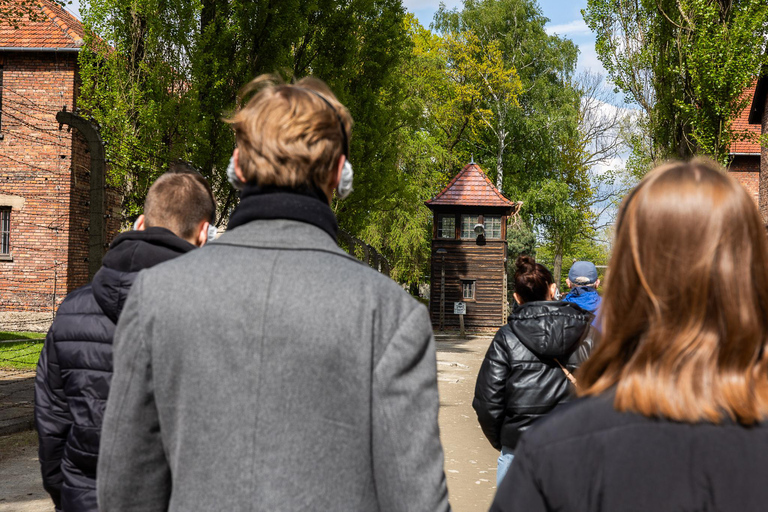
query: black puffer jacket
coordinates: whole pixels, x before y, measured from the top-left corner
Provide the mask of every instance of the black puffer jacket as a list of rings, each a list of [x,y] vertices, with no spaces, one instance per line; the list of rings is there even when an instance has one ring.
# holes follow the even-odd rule
[[[35,417],[39,438],[39,456],[44,486],[51,496],[58,511],[98,511],[95,488],[101,425],[112,374],[112,341],[116,323],[136,275],[141,270],[171,259],[191,250],[195,247],[166,229],[154,227],[143,231],[132,231],[119,235],[114,241],[104,259],[104,264],[91,283],[70,293],[62,303],[46,338],[37,369],[35,389]]]
[[[563,302],[531,302],[515,308],[508,319],[508,323],[497,332],[485,356],[477,380],[473,405],[484,433],[494,447],[500,450],[502,446],[514,448],[521,434],[536,420],[550,412],[559,404],[571,399],[571,386],[558,361],[572,372],[588,357],[593,347],[597,333],[590,325],[594,315],[574,304]]]

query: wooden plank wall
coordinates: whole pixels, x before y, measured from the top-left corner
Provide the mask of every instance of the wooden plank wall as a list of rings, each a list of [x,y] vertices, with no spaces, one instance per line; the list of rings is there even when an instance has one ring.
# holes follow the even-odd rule
[[[430,312],[434,328],[439,329],[440,313],[441,257],[436,253],[437,249],[444,248],[448,251],[445,257],[445,328],[450,329],[457,329],[459,325],[459,316],[453,314],[453,302],[463,301],[461,285],[461,279],[476,280],[475,301],[467,301],[467,313],[465,317],[465,326],[469,329],[480,329],[499,328],[505,321],[505,271],[506,241],[489,241],[481,246],[472,241],[434,239],[432,246],[431,291]]]

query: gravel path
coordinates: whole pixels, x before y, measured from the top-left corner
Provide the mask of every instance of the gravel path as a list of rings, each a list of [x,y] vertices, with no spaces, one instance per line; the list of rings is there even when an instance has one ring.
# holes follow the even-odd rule
[[[32,430],[11,435],[0,437],[0,512],[50,512],[54,510],[53,504],[42,486],[40,471],[37,455],[37,434]]]
[[[439,419],[441,432],[441,439],[445,453],[445,468],[451,505],[455,512],[488,511],[496,490],[496,463],[499,453],[493,449],[480,429],[475,412],[471,406],[477,374],[492,337],[476,337],[466,340],[438,336],[437,344],[438,382],[441,406]]]

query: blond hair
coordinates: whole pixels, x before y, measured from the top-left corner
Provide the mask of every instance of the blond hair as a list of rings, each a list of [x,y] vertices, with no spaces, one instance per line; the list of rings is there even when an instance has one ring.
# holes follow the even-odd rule
[[[235,131],[239,152],[238,162],[246,182],[256,182],[260,185],[270,185],[294,188],[312,184],[322,187],[331,179],[341,156],[347,153],[352,124],[352,119],[348,111],[321,80],[309,77],[302,79],[291,85],[283,83],[275,75],[260,75],[241,90],[241,97],[256,92],[227,122],[232,125]]]
[[[718,422],[727,416],[746,425],[758,422],[768,414],[768,240],[759,212],[744,188],[710,160],[697,159],[688,163],[674,162],[653,170],[622,204],[600,317],[604,339],[579,370],[580,395],[597,395],[615,388],[615,407],[619,410],[692,423],[700,421]]]

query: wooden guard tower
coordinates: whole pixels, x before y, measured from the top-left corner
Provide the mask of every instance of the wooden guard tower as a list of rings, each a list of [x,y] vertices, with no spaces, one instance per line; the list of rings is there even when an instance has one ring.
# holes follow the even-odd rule
[[[459,315],[454,313],[454,303],[462,302],[466,304],[465,328],[472,330],[495,330],[506,322],[507,306],[507,281],[505,265],[507,256],[506,230],[508,217],[516,211],[517,205],[503,196],[478,165],[471,163],[462,169],[438,195],[425,203],[434,212],[431,266],[431,282],[430,313],[433,325],[438,330],[441,326],[441,302],[444,302],[444,329],[455,329],[459,328]],[[444,279],[445,286],[444,297],[441,301],[441,284]]]

